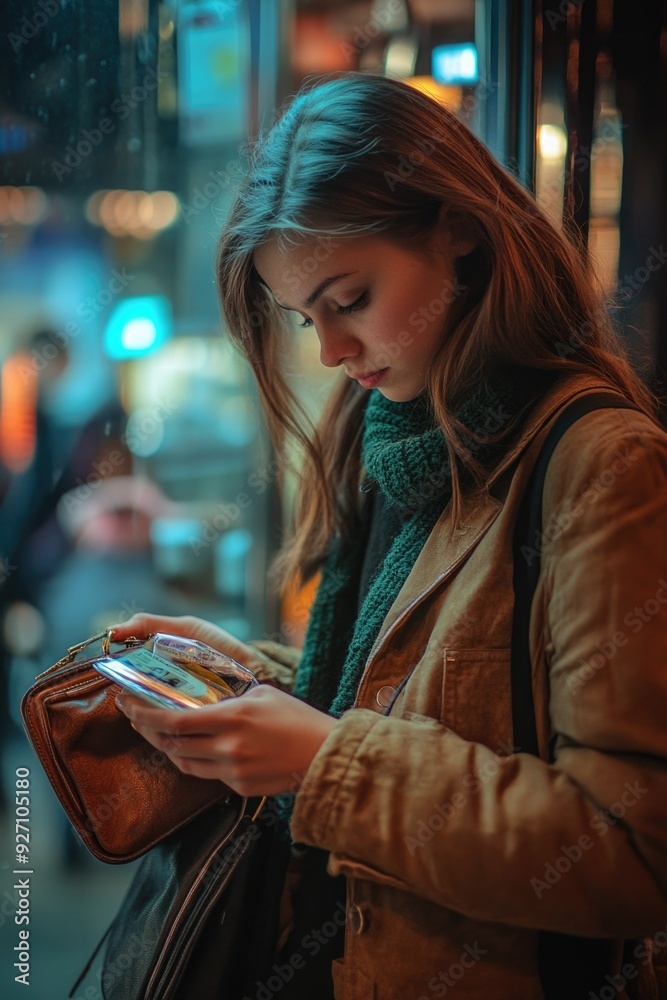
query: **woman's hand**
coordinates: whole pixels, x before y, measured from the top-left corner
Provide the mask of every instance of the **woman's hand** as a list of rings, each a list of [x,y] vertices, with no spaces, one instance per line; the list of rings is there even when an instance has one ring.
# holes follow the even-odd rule
[[[200,618],[188,615],[175,617],[161,616],[139,612],[123,623],[109,626],[112,630],[112,642],[122,641],[131,636],[141,639],[158,632],[164,632],[204,642],[248,667],[252,670],[252,664],[248,661],[253,658],[254,652],[252,648],[219,626]]]
[[[115,700],[138,732],[154,746],[165,753],[182,772],[204,778],[219,779],[240,795],[251,797],[298,791],[308,767],[328,734],[338,721],[288,694],[267,684],[252,689],[241,696],[196,709],[164,709],[150,706],[142,699],[123,691]]]
[[[132,636],[141,639],[159,631],[201,641],[229,656],[252,671],[258,681],[272,684],[284,690],[289,690],[293,687],[297,665],[296,654],[300,651],[266,640],[257,640],[257,645],[243,642],[224,629],[206,620],[193,616],[168,617],[144,613],[139,613],[122,623],[109,626],[112,630],[112,640],[120,642]]]

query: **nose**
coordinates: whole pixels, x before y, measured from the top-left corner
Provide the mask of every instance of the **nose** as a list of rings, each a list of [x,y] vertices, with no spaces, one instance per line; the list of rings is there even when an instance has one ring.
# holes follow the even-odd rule
[[[321,323],[317,328],[317,334],[320,341],[320,360],[323,366],[335,368],[340,366],[349,358],[357,357],[360,346],[358,339],[340,329],[335,330],[330,326],[324,327]]]

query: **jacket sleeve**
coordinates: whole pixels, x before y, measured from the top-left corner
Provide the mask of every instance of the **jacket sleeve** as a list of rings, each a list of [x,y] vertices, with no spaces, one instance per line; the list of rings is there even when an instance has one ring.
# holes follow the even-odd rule
[[[484,744],[464,740],[434,719],[385,717],[365,708],[346,712],[313,759],[296,799],[292,822],[293,839],[332,851],[329,870],[392,885],[474,918],[590,936],[641,937],[667,928],[667,437],[647,417],[616,411],[612,421],[606,413],[603,434],[595,434],[596,413],[583,417],[562,437],[548,469],[543,510],[544,547],[538,592],[546,620],[546,654],[550,686],[549,713],[555,740],[554,764],[523,753],[500,757]]]
[[[302,653],[300,648],[289,646],[270,640],[259,640],[248,640],[247,645],[252,647],[255,652],[255,657],[248,667],[253,670],[258,681],[262,683],[269,683],[287,692],[292,692]]]

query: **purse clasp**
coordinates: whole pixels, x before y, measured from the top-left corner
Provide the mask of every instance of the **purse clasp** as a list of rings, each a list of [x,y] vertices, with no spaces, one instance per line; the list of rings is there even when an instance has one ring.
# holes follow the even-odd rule
[[[35,679],[39,679],[53,671],[69,665],[75,658],[77,653],[88,646],[97,641],[102,640],[103,655],[108,656],[110,652],[110,646],[112,629],[109,628],[100,633],[68,648],[67,653],[53,665],[48,668],[37,675]],[[128,636],[125,640],[121,640],[127,647],[134,645],[141,645],[153,636],[151,634],[141,639],[134,636]]]

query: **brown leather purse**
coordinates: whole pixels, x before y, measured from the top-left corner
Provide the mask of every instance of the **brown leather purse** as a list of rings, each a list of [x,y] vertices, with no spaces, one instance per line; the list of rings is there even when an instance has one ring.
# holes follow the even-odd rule
[[[143,645],[145,639],[128,638],[117,653],[110,653],[110,629],[69,648],[65,656],[38,676],[21,700],[20,711],[26,733],[64,810],[86,846],[101,862],[124,863],[139,857],[216,802],[226,799],[235,814],[242,810],[246,802],[218,779],[205,779],[182,773],[165,753],[150,745],[135,729],[114,702],[120,686],[102,675],[90,664],[101,655],[121,657],[127,648]],[[79,652],[101,643],[101,650],[77,661]]]

